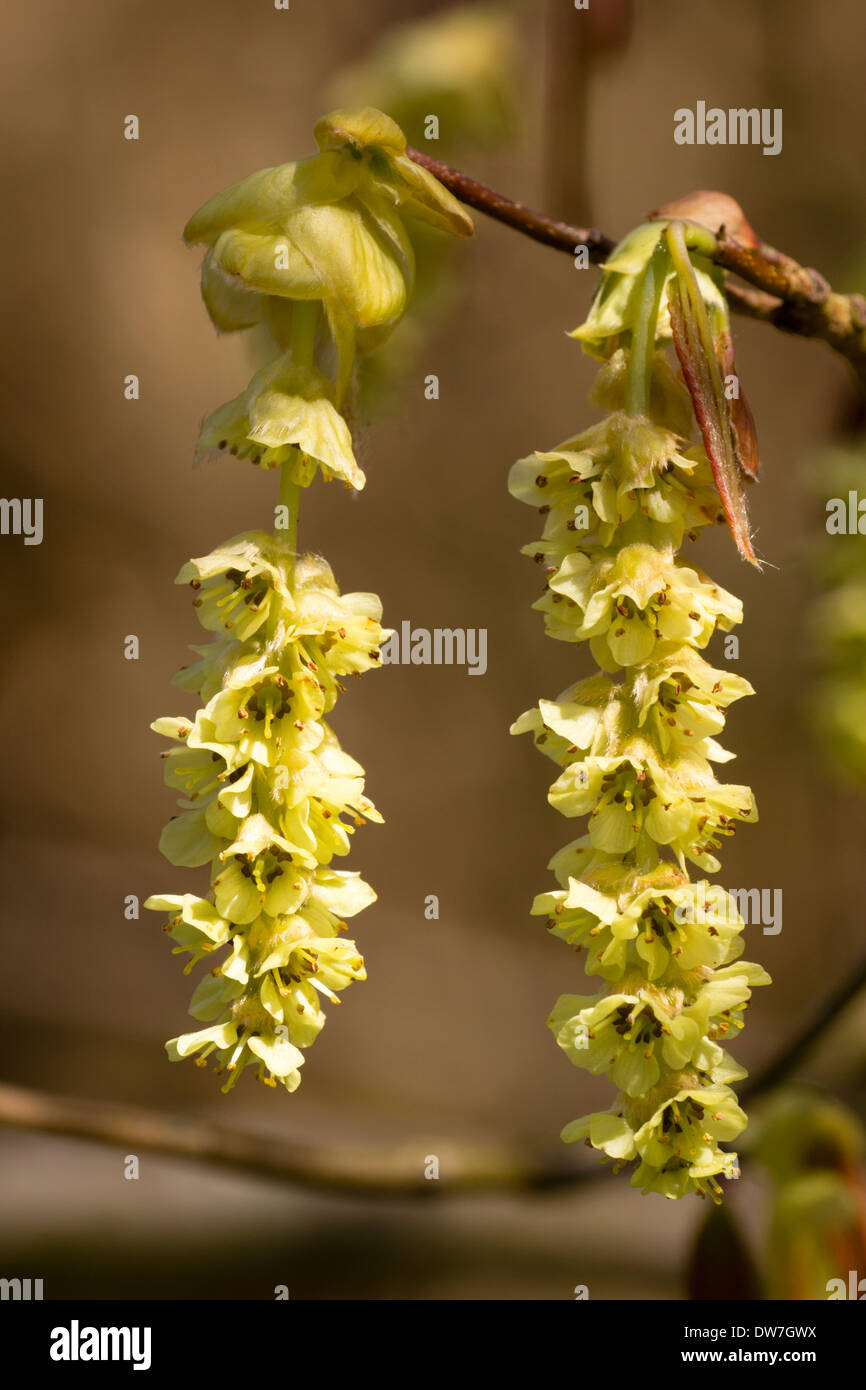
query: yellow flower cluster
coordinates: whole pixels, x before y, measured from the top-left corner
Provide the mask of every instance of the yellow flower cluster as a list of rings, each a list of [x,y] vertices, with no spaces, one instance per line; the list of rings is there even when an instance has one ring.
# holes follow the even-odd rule
[[[196,988],[189,1012],[212,1025],[168,1044],[171,1058],[214,1055],[231,1086],[248,1063],[257,1063],[259,1078],[296,1089],[303,1053],[324,1024],[323,1000],[337,1001],[336,991],[366,975],[355,942],[340,937],[345,921],[376,899],[359,874],[330,867],[334,857],[347,854],[354,825],[381,818],[364,793],[363,769],[343,751],[325,719],[336,701],[341,676],[361,673],[379,661],[381,605],[374,594],[340,594],[326,563],[308,556],[296,562],[284,541],[263,533],[246,533],[181,569],[177,582],[192,585],[200,623],[219,638],[194,650],[201,660],[180,672],[174,682],[204,701],[193,719],[160,719],[152,727],[177,742],[166,758],[166,782],[180,793],[182,813],[167,824],[159,846],[172,864],[192,867],[210,863],[212,900],[188,894],[151,897],[146,906],[171,913],[167,929],[180,952],[191,952],[192,963],[224,947],[224,959]]]
[[[689,399],[660,351],[651,356],[641,412],[628,410],[629,347],[612,349],[593,394],[607,418],[550,452],[537,453],[513,466],[509,485],[514,497],[537,507],[545,519],[543,537],[524,550],[548,568],[543,597],[536,603],[551,637],[589,646],[600,671],[522,715],[511,732],[527,732],[560,769],[548,799],[565,817],[587,819],[586,833],[562,849],[550,863],[560,887],[537,897],[532,911],[545,917],[552,934],[586,955],[586,971],[603,982],[597,995],[563,995],[548,1020],[559,1045],[575,1065],[609,1077],[620,1092],[611,1109],[571,1122],[562,1133],[566,1142],[581,1138],[619,1162],[635,1161],[634,1184],[673,1198],[695,1191],[719,1197],[718,1176],[736,1176],[736,1155],[719,1147],[740,1133],[746,1120],[728,1083],[745,1075],[724,1049],[737,1030],[752,987],[768,981],[762,969],[741,961],[743,923],[729,894],[704,880],[689,881],[687,861],[712,874],[720,867],[715,852],[739,822],[757,819],[750,788],[718,782],[712,766],[731,757],[716,741],[729,704],[752,691],[746,680],[709,664],[701,654],[716,631],[729,631],[741,618],[740,602],[676,554],[683,539],[719,519],[720,507],[704,448],[689,444]]]

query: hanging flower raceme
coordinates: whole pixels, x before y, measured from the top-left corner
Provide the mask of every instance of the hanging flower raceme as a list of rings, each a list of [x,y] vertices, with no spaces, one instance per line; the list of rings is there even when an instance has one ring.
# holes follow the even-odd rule
[[[355,825],[382,818],[364,794],[363,769],[342,751],[325,718],[335,703],[341,677],[376,666],[383,634],[379,601],[373,594],[339,594],[328,565],[310,556],[296,561],[285,540],[256,532],[236,537],[211,554],[183,566],[177,582],[191,585],[200,623],[219,640],[193,649],[201,660],[180,672],[174,682],[204,701],[194,719],[160,719],[152,727],[177,743],[166,759],[166,782],[181,794],[182,813],[167,824],[159,845],[171,864],[193,867],[210,862],[212,900],[188,894],[151,897],[147,906],[170,913],[167,929],[178,951],[191,953],[192,963],[223,948],[222,960],[196,988],[189,1012],[208,1026],[168,1044],[171,1058],[214,1055],[232,1085],[246,1064],[257,1063],[260,1077],[296,1089],[303,1052],[324,1024],[323,1003],[366,972],[355,943],[340,936],[349,918],[376,899],[358,874],[332,867],[333,858],[347,854]]]
[[[406,157],[403,135],[386,116],[366,110],[327,117],[316,129],[322,153],[312,160],[255,175],[208,203],[188,224],[187,240],[207,243],[202,293],[218,328],[236,329],[267,321],[280,350],[240,396],[215,412],[203,425],[198,453],[224,448],[281,474],[275,533],[247,531],[183,567],[176,582],[190,586],[199,621],[212,640],[193,648],[197,661],[177,674],[175,684],[201,701],[195,716],[158,719],[152,727],[175,743],[166,756],[166,783],[179,794],[180,813],[164,828],[159,847],[173,866],[210,866],[210,893],[153,895],[145,905],[168,914],[167,933],[193,964],[220,954],[193,994],[190,1013],[205,1026],[167,1043],[170,1058],[213,1059],[229,1090],[249,1064],[267,1084],[297,1088],[304,1054],[325,1022],[324,1007],[366,972],[356,943],[342,935],[349,919],[376,899],[359,874],[334,866],[348,852],[355,827],[382,818],[364,792],[364,769],[342,750],[327,720],[346,678],[380,665],[381,604],[373,593],[340,593],[328,564],[318,556],[296,554],[299,492],[320,471],[359,490],[364,482],[340,408],[357,347],[369,348],[400,318],[411,282],[411,258],[399,215],[404,209],[453,231],[471,232],[471,223],[450,195]],[[333,381],[323,367],[328,330],[339,352]]]
[[[510,490],[545,516],[543,537],[523,549],[547,568],[544,593],[537,603],[551,637],[588,646],[602,672],[573,684],[555,700],[542,700],[515,723],[511,732],[527,732],[560,769],[548,799],[567,818],[587,818],[585,832],[556,855],[550,864],[560,887],[537,896],[532,911],[544,917],[552,934],[586,955],[586,973],[602,981],[598,994],[561,996],[548,1021],[556,1040],[573,1064],[609,1078],[619,1093],[609,1110],[571,1122],[562,1132],[566,1142],[582,1139],[618,1164],[634,1162],[633,1184],[675,1198],[693,1192],[720,1198],[719,1178],[738,1175],[736,1154],[723,1148],[747,1123],[729,1083],[746,1075],[725,1049],[740,1027],[753,986],[769,982],[762,968],[741,961],[743,923],[729,894],[704,879],[690,880],[688,863],[713,874],[719,867],[717,852],[739,823],[757,819],[751,789],[718,781],[713,767],[733,757],[717,741],[730,703],[752,692],[747,680],[710,664],[702,654],[716,632],[727,632],[742,619],[741,602],[677,554],[683,541],[726,516],[751,554],[739,481],[714,454],[688,440],[693,423],[689,395],[669,365],[662,346],[672,335],[694,398],[700,315],[716,336],[727,330],[726,305],[709,262],[685,249],[681,223],[642,228],[614,252],[588,322],[576,333],[603,362],[593,395],[607,417],[555,449],[518,461],[511,473]],[[715,444],[735,457],[732,423],[718,414]]]

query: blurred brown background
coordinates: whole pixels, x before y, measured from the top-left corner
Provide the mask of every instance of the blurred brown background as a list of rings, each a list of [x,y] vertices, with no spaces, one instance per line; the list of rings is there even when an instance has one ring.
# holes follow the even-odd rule
[[[312,124],[328,107],[328,85],[393,23],[438,7],[376,0],[294,0],[286,13],[264,0],[41,1],[6,6],[3,49],[4,331],[2,358],[4,495],[45,498],[44,544],[0,541],[5,609],[3,1079],[21,1084],[206,1116],[299,1142],[388,1146],[444,1156],[456,1141],[511,1142],[579,1167],[594,1163],[584,1148],[559,1152],[560,1125],[609,1099],[609,1085],[570,1068],[543,1025],[556,994],[585,988],[579,962],[527,915],[533,894],[549,885],[546,860],[573,832],[544,800],[553,768],[507,729],[514,716],[590,666],[542,634],[536,569],[517,552],[538,523],[505,489],[511,461],[589,424],[591,364],[564,334],[584,317],[596,274],[479,216],[456,315],[428,341],[394,408],[359,431],[365,493],[315,486],[302,499],[301,541],[328,557],[342,587],[379,591],[389,625],[487,628],[489,667],[482,679],[459,668],[391,667],[352,683],[333,721],[344,746],[363,763],[386,824],[360,832],[350,862],[378,889],[379,901],[353,924],[370,973],[330,1015],[294,1097],[244,1082],[226,1099],[212,1074],[164,1061],[163,1040],[185,1030],[191,987],[152,914],[124,921],[124,895],[195,889],[196,874],[163,863],[155,842],[173,808],[149,720],[190,708],[168,681],[199,634],[186,594],[171,583],[182,562],[242,529],[270,524],[276,482],[231,459],[193,470],[191,455],[200,417],[245,385],[250,363],[243,339],[217,339],[198,298],[198,257],[180,242],[184,220],[207,196],[256,168],[313,153]],[[269,1297],[280,1282],[297,1298],[569,1298],[580,1283],[595,1297],[676,1297],[702,1204],[640,1197],[622,1177],[574,1193],[361,1203],[244,1180],[141,1154],[141,1180],[123,1181],[121,1150],[0,1131],[0,1274],[44,1277],[46,1296]],[[866,193],[859,145],[866,115],[866,11],[854,1],[695,5],[679,0],[637,3],[628,44],[575,76],[586,101],[586,156],[573,144],[590,207],[561,207],[542,152],[551,142],[552,33],[571,1],[522,6],[517,138],[502,150],[463,155],[466,169],[513,197],[623,233],[655,205],[699,187],[719,187],[740,200],[760,235],[848,287],[866,238]],[[762,821],[730,842],[720,878],[728,886],[784,888],[784,929],[774,938],[753,928],[747,954],[768,966],[776,985],[755,998],[736,1054],[752,1069],[770,1058],[862,953],[862,806],[825,779],[801,711],[811,672],[803,615],[811,593],[810,551],[824,520],[801,481],[802,457],[832,430],[845,404],[846,368],[825,349],[741,320],[736,324],[738,364],[759,427],[764,478],[751,497],[764,574],[750,572],[721,532],[701,542],[699,561],[746,602],[738,668],[759,692],[732,712],[726,741],[739,753],[730,777],[754,785]],[[672,112],[697,102],[784,108],[784,149],[676,147]],[[863,1098],[862,1033],[811,1069],[857,1106]],[[761,1177],[745,1177],[732,1197],[757,1243],[763,1218]],[[424,401],[426,373],[440,375],[440,401]],[[126,374],[140,376],[141,400],[123,400]],[[123,638],[139,635],[141,660],[124,661]],[[126,114],[140,116],[140,141],[122,138]],[[440,921],[424,920],[425,895],[439,895]]]

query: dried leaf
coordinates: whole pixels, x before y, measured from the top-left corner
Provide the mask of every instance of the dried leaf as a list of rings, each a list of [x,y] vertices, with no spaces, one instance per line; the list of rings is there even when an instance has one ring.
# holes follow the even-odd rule
[[[753,248],[762,244],[746,218],[740,205],[730,196],[714,190],[700,190],[665,204],[648,214],[649,220],[664,220],[677,219],[699,223],[718,235],[722,232],[747,247]]]
[[[757,437],[754,419],[735,367],[733,342],[729,333],[724,332],[716,340],[716,350],[723,379],[730,376],[736,377],[738,386],[738,396],[728,401],[729,415],[734,447],[738,462],[743,472],[752,480],[756,480],[759,472],[759,463]]]
[[[742,471],[734,446],[728,406],[721,388],[717,361],[710,362],[693,306],[686,303],[679,279],[669,285],[668,300],[674,344],[712,469],[716,488],[722,503],[728,524],[741,555],[755,566],[759,563],[752,547]]]

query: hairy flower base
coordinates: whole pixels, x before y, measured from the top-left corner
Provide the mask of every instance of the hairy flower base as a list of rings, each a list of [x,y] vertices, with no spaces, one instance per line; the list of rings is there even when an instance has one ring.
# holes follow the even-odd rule
[[[190,965],[222,948],[226,955],[195,990],[189,1012],[212,1026],[174,1039],[166,1046],[173,1061],[196,1054],[200,1064],[212,1056],[232,1087],[245,1066],[256,1063],[259,1079],[294,1090],[300,1082],[301,1050],[313,1042],[325,1020],[321,1001],[339,1002],[337,992],[366,974],[354,941],[337,938],[348,918],[376,900],[372,889],[355,873],[329,867],[333,856],[347,854],[355,825],[382,818],[364,794],[364,769],[342,751],[325,718],[343,687],[339,678],[378,665],[383,632],[379,600],[372,594],[340,594],[327,564],[316,556],[295,557],[281,538],[251,531],[183,567],[176,582],[191,584],[200,622],[221,639],[194,650],[201,659],[174,679],[205,702],[193,718],[158,719],[152,727],[178,745],[166,757],[166,783],[181,793],[181,813],[165,827],[159,846],[173,865],[211,865],[211,897],[166,895],[149,898],[145,906],[171,914],[166,928],[179,951],[191,953]]]
[[[629,416],[623,408],[626,353],[620,348],[603,368],[593,394],[614,413],[550,452],[537,452],[513,465],[508,481],[513,496],[538,508],[546,518],[542,541],[525,546],[523,552],[559,565],[578,543],[609,547],[615,536],[618,546],[646,539],[660,548],[667,544],[676,549],[699,528],[723,518],[708,459],[702,448],[689,447],[684,435],[689,431],[688,396],[674,379],[663,355],[655,360],[658,420]]]
[[[743,923],[728,893],[705,880],[689,881],[687,860],[712,873],[720,867],[715,852],[740,822],[758,819],[750,787],[718,782],[713,768],[733,757],[717,742],[730,704],[753,690],[746,680],[713,666],[700,654],[717,631],[728,631],[743,617],[740,601],[676,556],[677,546],[721,515],[704,449],[688,446],[684,393],[661,354],[653,361],[649,416],[628,415],[623,407],[629,355],[620,346],[601,370],[595,394],[612,414],[551,453],[536,453],[512,469],[510,490],[544,515],[544,537],[523,550],[548,564],[544,595],[534,606],[544,613],[548,635],[577,644],[587,642],[602,673],[577,681],[554,700],[541,700],[514,723],[512,733],[527,733],[559,769],[548,799],[566,817],[587,817],[587,831],[550,861],[560,888],[536,896],[532,913],[544,916],[549,931],[577,951],[586,951],[586,973],[603,981],[597,995],[562,995],[547,1023],[572,1064],[610,1079],[621,1093],[610,1110],[570,1123],[562,1133],[567,1142],[581,1138],[617,1163],[636,1162],[635,1185],[674,1198],[690,1193],[720,1197],[719,1177],[737,1176],[737,1156],[718,1147],[739,1135],[747,1120],[728,1084],[746,1075],[724,1048],[739,1029],[753,987],[770,982],[761,967],[741,961]]]

